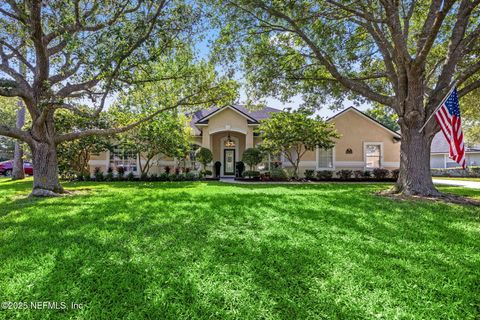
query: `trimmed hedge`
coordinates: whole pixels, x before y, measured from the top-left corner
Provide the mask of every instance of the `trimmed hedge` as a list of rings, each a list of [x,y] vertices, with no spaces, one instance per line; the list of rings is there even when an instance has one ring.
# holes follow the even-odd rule
[[[245,171],[244,171],[242,175],[243,177],[254,178],[259,178],[260,176],[260,172],[258,171],[247,170]]]
[[[453,168],[439,169],[435,168],[431,169],[431,175],[433,176],[444,177],[480,177],[480,167],[476,166],[471,166],[473,167],[469,167],[465,170],[461,168]]]

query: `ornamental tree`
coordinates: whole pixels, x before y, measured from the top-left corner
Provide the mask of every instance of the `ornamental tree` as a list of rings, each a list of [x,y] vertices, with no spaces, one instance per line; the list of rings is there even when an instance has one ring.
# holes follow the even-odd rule
[[[263,158],[263,154],[261,150],[257,148],[247,148],[244,152],[242,156],[242,161],[248,165],[249,165],[251,171],[252,170],[254,169],[252,168],[262,162]]]
[[[210,163],[213,159],[213,155],[210,149],[204,147],[200,147],[196,152],[196,157],[198,160],[203,166],[204,170],[206,170],[208,163]]]
[[[480,52],[480,19],[479,0],[420,0],[416,1],[406,0],[327,0],[323,1],[301,0],[297,1],[217,0],[218,8],[224,14],[219,17],[223,31],[218,43],[217,56],[235,60],[240,57],[253,97],[271,95],[287,100],[298,94],[303,94],[306,105],[316,108],[330,102],[338,106],[346,98],[358,103],[370,101],[383,105],[396,113],[402,134],[399,178],[393,191],[409,195],[439,195],[432,182],[430,171],[430,153],[431,141],[440,128],[435,120],[429,122],[421,132],[420,129],[450,89],[453,83],[457,83],[460,97],[479,88]]]
[[[158,115],[150,121],[144,123],[122,135],[120,141],[128,145],[129,150],[134,150],[137,154],[139,161],[139,168],[142,175],[148,173],[154,162],[155,157],[165,156],[175,158],[184,158],[189,149],[190,135],[189,127],[185,125],[188,122],[185,116],[175,111],[169,111]]]
[[[58,170],[61,177],[69,179],[76,177],[89,175],[89,161],[92,154],[108,150],[112,148],[111,139],[110,137],[99,135],[91,135],[77,139],[63,142],[57,145]],[[105,129],[118,126],[111,112],[103,112],[96,118],[86,118],[74,113],[69,112],[66,110],[58,110],[55,116],[55,131],[60,134],[70,132],[73,130],[87,130],[97,128]],[[86,107],[79,107],[80,110],[89,111]]]
[[[326,122],[319,118],[312,118],[307,112],[298,112],[284,111],[282,112],[274,113],[271,117],[261,122],[257,129],[262,139],[262,149],[272,154],[282,154],[289,162],[292,166],[294,170],[293,174],[295,178],[298,178],[298,169],[300,161],[307,151],[312,151],[317,149],[315,148],[329,149],[334,147],[335,139],[339,137],[332,124]]]
[[[153,79],[150,64],[161,59],[165,62],[183,60],[182,52],[189,48],[194,41],[201,14],[200,7],[189,1],[177,0],[168,1],[136,0],[105,1],[99,0],[46,1],[38,0],[5,0],[0,5],[0,96],[21,98],[31,118],[31,125],[24,130],[0,122],[0,135],[11,137],[27,143],[32,152],[34,169],[33,196],[53,196],[64,191],[58,180],[57,145],[80,138],[96,135],[109,135],[126,131],[154,117],[160,113],[183,105],[192,106],[197,104],[197,100],[205,101],[213,87],[215,97],[219,96],[219,85],[213,68],[194,69],[195,59],[184,60],[183,68],[171,69],[160,75],[155,73]],[[189,91],[162,105],[144,118],[133,120],[124,126],[115,128],[93,128],[89,129],[75,128],[69,132],[56,132],[55,127],[57,110],[65,110],[86,118],[98,118],[108,104],[107,100],[115,97],[116,93],[144,81],[155,81],[168,82],[179,78],[190,79]],[[24,66],[25,74],[18,73],[17,65]],[[79,109],[79,104],[88,105],[88,110]],[[206,76],[205,69],[209,69]]]

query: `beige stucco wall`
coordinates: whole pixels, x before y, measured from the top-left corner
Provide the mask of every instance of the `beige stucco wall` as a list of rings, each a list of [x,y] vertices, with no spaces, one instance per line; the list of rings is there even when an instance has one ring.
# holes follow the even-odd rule
[[[338,140],[334,149],[335,157],[335,169],[363,169],[364,163],[364,142],[378,142],[382,143],[383,166],[388,169],[393,169],[398,167],[400,156],[400,143],[393,140],[393,134],[379,125],[353,110],[348,110],[331,120],[334,124],[336,129],[341,136]],[[244,116],[228,108],[212,116],[209,120],[208,125],[200,127],[203,131],[203,136],[192,136],[192,142],[211,149],[215,161],[222,161],[221,146],[220,140],[230,132],[231,137],[239,138],[238,152],[236,154],[236,161],[240,161],[245,148],[256,146],[261,143],[261,138],[253,136],[254,127],[248,125],[247,120]],[[316,169],[316,151],[308,151],[302,158],[299,171],[302,175],[306,169]],[[96,167],[100,167],[104,173],[107,169],[108,151],[91,157],[91,172]],[[162,164],[152,166],[150,173],[163,173],[165,165],[174,166],[174,159],[162,157]],[[345,154],[348,148],[352,148],[353,154]],[[289,162],[285,162],[283,166],[289,166]]]
[[[314,150],[312,151],[307,151],[302,158],[302,161],[316,161],[316,151]]]
[[[335,162],[364,162],[364,142],[381,142],[383,145],[383,162],[386,168],[397,168],[400,160],[400,142],[394,142],[393,134],[372,121],[352,110],[345,112],[341,115],[333,119],[333,122],[337,131],[341,136],[336,143],[335,148]],[[348,148],[352,149],[353,154],[345,154]]]
[[[220,140],[228,136],[228,132],[220,132],[212,135],[211,136],[212,147],[211,150],[213,154],[213,162],[222,161],[222,157],[221,150],[222,146]],[[235,161],[241,161],[242,156],[245,149],[246,137],[245,135],[240,133],[234,132],[230,132],[231,138],[235,138],[239,140],[238,149],[238,154],[235,155],[236,158]],[[236,148],[231,148],[234,149]]]
[[[91,154],[90,159],[91,160],[106,160],[108,155],[106,151],[102,152],[101,152],[97,154]]]
[[[238,131],[245,134],[248,130],[247,119],[242,115],[228,108],[227,108],[217,113],[210,118],[208,122],[208,132],[212,133],[219,130],[223,130]]]

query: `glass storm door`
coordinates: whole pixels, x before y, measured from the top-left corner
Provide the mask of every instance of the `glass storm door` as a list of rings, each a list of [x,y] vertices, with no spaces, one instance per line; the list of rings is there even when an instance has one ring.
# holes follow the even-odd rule
[[[224,174],[227,175],[234,175],[235,173],[235,150],[233,149],[225,149],[224,152]]]

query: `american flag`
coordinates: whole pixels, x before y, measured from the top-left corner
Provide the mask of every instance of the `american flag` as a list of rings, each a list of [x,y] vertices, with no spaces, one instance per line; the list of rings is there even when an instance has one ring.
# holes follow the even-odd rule
[[[440,126],[443,133],[450,147],[449,150],[449,157],[452,159],[465,169],[467,166],[465,156],[465,152],[460,112],[458,96],[456,88],[447,96],[447,97],[435,113],[435,117]]]

